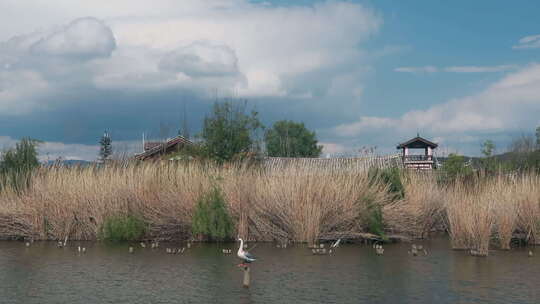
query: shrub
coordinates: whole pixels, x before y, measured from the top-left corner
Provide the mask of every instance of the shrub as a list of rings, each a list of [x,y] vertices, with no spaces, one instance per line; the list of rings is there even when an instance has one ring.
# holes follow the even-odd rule
[[[100,238],[104,240],[117,242],[122,241],[132,241],[137,240],[143,237],[146,232],[146,225],[144,221],[138,217],[131,215],[117,215],[115,216],[111,216],[105,219],[101,231],[101,236]]]
[[[17,143],[15,147],[8,150],[3,153],[0,163],[0,176],[1,182],[4,187],[9,186],[16,191],[19,192],[29,187],[32,173],[35,168],[39,167],[39,162],[37,156],[38,154],[36,148],[40,141],[28,138],[24,138],[19,142]]]
[[[204,194],[197,202],[195,212],[192,221],[192,232],[201,236],[217,240],[222,240],[231,236],[233,231],[233,223],[228,211],[225,200],[221,191],[217,186],[213,186],[209,192]]]
[[[514,170],[518,170],[524,172],[531,171],[535,171],[540,173],[540,150],[529,152],[515,152],[510,154],[509,160],[505,161],[508,163],[510,168]]]
[[[466,161],[464,156],[455,154],[449,154],[448,158],[443,164],[442,169],[443,173],[442,178],[440,181],[446,183],[455,181],[457,177],[462,178],[469,178],[473,175],[473,171],[470,165],[467,165]]]
[[[394,195],[394,199],[400,199],[404,198],[405,194],[405,190],[401,178],[401,170],[398,168],[393,168],[379,169],[375,168],[370,170],[371,180],[379,179],[388,186],[388,192],[393,195]]]
[[[365,209],[364,221],[366,224],[367,232],[374,234],[380,237],[384,240],[386,237],[384,231],[384,227],[383,214],[382,209],[380,204],[376,204],[370,197],[366,197],[362,199],[365,201],[366,211]]]

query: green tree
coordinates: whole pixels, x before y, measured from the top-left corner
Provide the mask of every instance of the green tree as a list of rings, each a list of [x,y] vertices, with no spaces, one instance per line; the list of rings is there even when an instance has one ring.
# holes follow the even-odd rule
[[[495,145],[492,140],[487,140],[482,143],[481,153],[486,157],[482,159],[481,158],[480,163],[484,171],[487,172],[495,172],[497,168],[497,161],[492,157],[495,149]]]
[[[204,119],[203,129],[201,135],[205,142],[205,151],[207,156],[220,162],[232,160],[238,154],[253,151],[258,149],[258,143],[256,138],[258,131],[263,129],[263,125],[259,121],[257,112],[253,111],[249,114],[245,113],[247,102],[237,106],[230,101],[226,101],[221,103],[215,103],[212,114]]]
[[[490,157],[492,156],[495,149],[495,145],[492,140],[487,140],[482,143],[482,147],[481,151],[484,156],[486,157]]]
[[[319,157],[322,151],[322,146],[318,145],[315,132],[308,130],[303,123],[298,123],[287,120],[282,120],[274,123],[271,129],[267,130],[265,137],[266,149],[269,156],[276,157]]]
[[[473,172],[471,166],[467,164],[464,156],[455,154],[450,154],[446,160],[443,164],[442,169],[445,174],[446,181],[452,181],[459,177],[467,177],[471,176]]]
[[[24,138],[19,142],[18,142],[14,148],[9,149],[3,153],[0,163],[0,172],[3,186],[10,185],[17,191],[22,190],[30,185],[31,172],[39,166],[37,147],[40,141],[28,138]]]
[[[110,135],[105,131],[99,142],[100,143],[99,160],[103,162],[109,158],[112,154],[112,141]]]

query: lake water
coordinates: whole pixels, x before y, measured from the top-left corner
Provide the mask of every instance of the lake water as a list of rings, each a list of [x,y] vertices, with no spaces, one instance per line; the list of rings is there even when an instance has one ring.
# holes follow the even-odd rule
[[[251,266],[252,287],[248,289],[242,288],[242,272],[234,255],[223,255],[221,248],[232,248],[236,252],[236,244],[195,244],[182,255],[165,254],[165,247],[175,246],[163,242],[157,250],[137,248],[133,254],[128,254],[128,244],[114,245],[72,242],[71,247],[59,249],[52,243],[34,243],[28,248],[21,242],[0,242],[0,303],[270,303],[540,303],[540,250],[532,257],[527,257],[528,249],[515,249],[511,251],[491,251],[488,258],[471,257],[462,251],[449,251],[449,242],[444,238],[421,243],[428,249],[428,256],[408,256],[409,243],[385,245],[385,254],[378,257],[369,245],[342,245],[332,256],[315,256],[305,247],[301,245],[280,249],[271,244],[259,244],[251,252],[261,258]],[[87,248],[87,253],[79,254],[76,248],[80,243]]]

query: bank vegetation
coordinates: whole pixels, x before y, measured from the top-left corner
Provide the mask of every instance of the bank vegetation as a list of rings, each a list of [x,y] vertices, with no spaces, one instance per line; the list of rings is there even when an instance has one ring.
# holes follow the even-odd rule
[[[177,240],[196,239],[200,240],[225,239],[240,235],[249,240],[288,242],[316,242],[321,239],[374,235],[384,240],[390,235],[399,234],[415,238],[426,238],[436,233],[449,233],[454,248],[470,250],[480,255],[487,255],[489,248],[509,249],[515,239],[531,243],[540,243],[540,178],[536,173],[502,174],[456,178],[449,182],[436,173],[405,172],[397,169],[361,171],[330,171],[296,168],[266,171],[253,164],[222,165],[206,163],[164,161],[152,163],[124,163],[83,167],[50,166],[37,168],[27,175],[24,190],[10,182],[3,182],[0,199],[0,238],[7,239],[64,240],[97,240],[112,235],[121,240],[123,235],[115,234],[115,228],[126,230],[127,240],[146,239]],[[219,231],[215,238],[204,231]],[[230,225],[230,227],[215,227],[215,225]]]

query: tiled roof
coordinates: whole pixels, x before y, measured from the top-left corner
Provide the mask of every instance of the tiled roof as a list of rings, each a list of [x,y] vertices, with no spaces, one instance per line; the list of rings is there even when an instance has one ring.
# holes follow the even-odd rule
[[[150,148],[142,153],[135,155],[134,159],[143,160],[149,158],[166,150],[174,146],[179,144],[186,145],[194,145],[192,144],[194,143],[187,139],[182,136],[177,136],[173,138],[164,143],[160,143],[156,145],[153,145],[156,143],[150,143],[153,144],[149,147]]]
[[[419,136],[416,137],[403,143],[402,143],[397,146],[397,150],[406,147],[410,147],[415,148],[419,146],[428,146],[434,148],[438,146],[436,143],[430,141]]]

